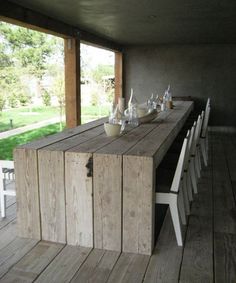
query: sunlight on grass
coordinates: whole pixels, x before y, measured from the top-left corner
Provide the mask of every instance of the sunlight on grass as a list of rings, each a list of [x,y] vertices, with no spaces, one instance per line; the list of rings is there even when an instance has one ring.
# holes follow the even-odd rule
[[[60,131],[60,127],[59,123],[51,125],[42,128],[30,131],[4,139],[0,139],[0,159],[3,160],[13,160],[13,151],[16,146],[21,145],[40,138],[50,135],[54,134]]]

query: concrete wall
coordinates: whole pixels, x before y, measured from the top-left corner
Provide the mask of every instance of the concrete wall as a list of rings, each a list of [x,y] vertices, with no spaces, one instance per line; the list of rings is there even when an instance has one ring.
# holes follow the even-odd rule
[[[125,94],[128,100],[131,86],[139,102],[143,102],[153,93],[163,94],[166,87],[170,83],[173,96],[191,96],[196,102],[196,109],[204,108],[207,97],[211,97],[212,110],[210,120],[210,125],[215,126],[230,126],[236,127],[236,45],[166,45],[151,47],[130,47],[125,49],[124,58],[124,70]]]

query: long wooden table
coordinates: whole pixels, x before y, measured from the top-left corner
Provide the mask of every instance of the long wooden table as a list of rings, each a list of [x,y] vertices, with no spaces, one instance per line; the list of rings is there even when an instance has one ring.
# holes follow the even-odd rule
[[[128,128],[122,136],[114,138],[108,137],[104,134],[103,124],[106,119],[101,119],[16,148],[14,152],[17,198],[17,219],[19,236],[97,248],[145,254],[151,254],[154,246],[155,192],[155,171],[176,136],[181,129],[193,108],[193,102],[185,101],[175,102],[175,108],[159,114],[157,119],[149,123],[143,124],[135,128]]]

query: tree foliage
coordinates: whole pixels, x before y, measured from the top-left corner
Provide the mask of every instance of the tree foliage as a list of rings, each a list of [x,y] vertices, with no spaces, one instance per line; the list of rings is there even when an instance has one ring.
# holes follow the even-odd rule
[[[63,64],[56,58],[63,58],[62,54],[63,52],[63,46],[62,41],[55,37],[32,30],[12,25],[0,21],[0,112],[8,101],[8,105],[13,107],[19,104],[24,105],[31,102],[31,98],[27,84],[23,80],[23,76],[27,75],[38,80],[38,91],[42,94],[46,92],[41,85],[44,76],[51,71],[55,73],[54,69],[59,67]]]

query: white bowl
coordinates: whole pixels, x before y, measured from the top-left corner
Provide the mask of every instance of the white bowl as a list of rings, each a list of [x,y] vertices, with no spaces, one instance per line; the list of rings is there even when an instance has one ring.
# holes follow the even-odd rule
[[[111,124],[107,122],[108,123],[104,123],[104,129],[106,133],[107,136],[112,137],[119,136],[121,131],[121,125],[119,124]]]
[[[139,107],[141,108],[137,108],[137,113],[139,118],[140,118],[148,114],[148,109],[147,108],[143,108]]]

